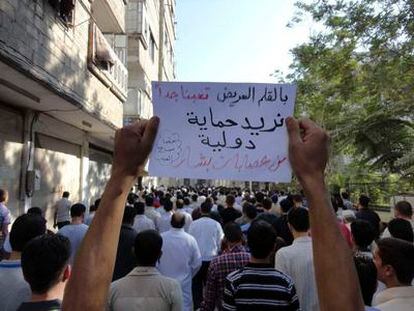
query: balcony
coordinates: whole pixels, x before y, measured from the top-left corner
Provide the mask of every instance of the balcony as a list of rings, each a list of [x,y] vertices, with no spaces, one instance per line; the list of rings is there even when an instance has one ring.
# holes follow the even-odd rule
[[[102,32],[107,33],[125,33],[125,11],[127,0],[94,0],[91,5],[92,14],[98,26]]]
[[[88,69],[99,79],[123,102],[125,102],[127,98],[128,88],[128,70],[117,54],[112,46],[100,30],[92,21],[89,26],[88,62]]]
[[[149,40],[149,24],[147,18],[147,13],[146,6],[143,0],[139,0],[138,2],[129,2],[127,7],[126,20],[126,32],[130,35],[138,37],[143,43],[145,48],[149,47],[148,46]]]

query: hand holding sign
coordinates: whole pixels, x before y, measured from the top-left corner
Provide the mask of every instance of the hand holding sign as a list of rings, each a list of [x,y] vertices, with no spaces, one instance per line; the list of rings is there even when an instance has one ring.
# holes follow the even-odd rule
[[[149,170],[150,175],[161,176],[212,179],[250,180],[261,181],[290,181],[291,173],[287,158],[287,135],[285,127],[285,119],[293,114],[295,94],[295,86],[288,84],[250,84],[153,82],[153,96],[154,112],[162,121],[150,161]]]

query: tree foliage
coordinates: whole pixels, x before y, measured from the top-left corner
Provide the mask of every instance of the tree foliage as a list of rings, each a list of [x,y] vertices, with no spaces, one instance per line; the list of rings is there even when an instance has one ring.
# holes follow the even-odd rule
[[[333,149],[336,154],[350,155],[363,166],[388,172],[396,172],[412,177],[414,173],[414,17],[414,0],[363,0],[345,1],[313,0],[296,2],[298,12],[292,22],[300,22],[303,16],[310,15],[314,21],[323,25],[323,30],[311,36],[308,42],[296,47],[292,51],[294,59],[288,79],[298,83],[297,114],[308,115],[330,131],[333,139]]]

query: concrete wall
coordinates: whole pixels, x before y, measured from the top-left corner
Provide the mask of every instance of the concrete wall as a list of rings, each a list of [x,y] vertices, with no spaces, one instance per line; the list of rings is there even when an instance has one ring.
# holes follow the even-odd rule
[[[8,206],[12,213],[13,218],[17,217],[22,212],[22,207],[19,200],[21,163],[23,146],[22,141],[23,123],[23,119],[22,115],[15,111],[0,106],[0,188],[5,189],[9,191],[9,201]]]
[[[89,112],[103,121],[118,127],[122,126],[122,103],[96,76],[89,71],[87,67],[88,33],[90,1],[86,0],[76,1],[74,13],[73,27],[67,27],[61,22],[56,13],[46,0],[0,0],[0,59],[12,63],[24,72],[45,84],[49,88],[66,97],[78,105],[82,105]]]

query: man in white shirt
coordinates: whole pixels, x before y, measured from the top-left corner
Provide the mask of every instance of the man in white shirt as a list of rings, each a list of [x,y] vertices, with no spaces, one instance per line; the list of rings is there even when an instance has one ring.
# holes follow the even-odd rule
[[[190,235],[184,231],[185,218],[183,214],[179,213],[175,213],[171,219],[171,229],[161,235],[163,240],[162,255],[158,267],[161,274],[172,278],[180,282],[183,295],[183,310],[187,311],[191,311],[193,306],[192,297],[192,278],[198,271],[201,265],[201,255],[196,241],[193,236]],[[179,257],[177,254],[179,251]]]
[[[193,293],[194,309],[198,309],[200,307],[203,297],[203,286],[206,282],[208,269],[211,260],[216,256],[217,256],[221,246],[221,241],[224,235],[221,225],[216,221],[209,217],[212,205],[210,201],[208,201],[201,204],[201,218],[196,220],[190,225],[189,232],[196,240],[200,250],[202,259],[202,265],[199,271],[193,279]]]
[[[165,211],[161,216],[158,221],[158,229],[159,233],[162,233],[168,231],[171,227],[171,220],[173,213],[173,204],[169,198],[165,198],[163,208]]]
[[[64,226],[69,224],[71,220],[70,215],[71,202],[68,200],[70,193],[66,191],[64,192],[63,193],[62,198],[56,202],[55,206],[54,221],[54,228],[58,227],[58,229],[60,229]]]
[[[374,252],[374,262],[377,269],[377,278],[386,285],[386,289],[375,296],[373,300],[373,306],[382,311],[410,311],[414,310],[414,286],[411,285],[414,277],[414,245],[406,241],[393,238],[385,238],[377,241],[377,247]]]
[[[184,201],[180,199],[176,201],[176,211],[181,213],[184,215],[185,219],[185,221],[184,230],[188,233],[190,225],[191,225],[192,221],[192,215],[187,212],[186,211],[184,207]]]
[[[403,219],[409,221],[414,231],[414,222],[412,218],[413,212],[413,210],[411,204],[407,201],[401,201],[397,202],[394,208],[394,217],[397,218]],[[384,238],[391,237],[391,235],[388,228],[386,228],[383,233],[381,237]]]
[[[144,215],[145,211],[145,204],[142,202],[134,202],[134,207],[136,211],[136,215],[134,221],[133,228],[137,233],[141,232],[145,230],[151,230],[149,229],[155,230],[155,225],[153,221]]]
[[[191,215],[191,214],[193,210],[193,209],[190,203],[190,199],[187,197],[186,197],[183,199],[184,203],[184,211],[190,215]]]
[[[83,204],[79,203],[72,205],[70,213],[71,213],[72,220],[70,224],[63,227],[57,233],[66,237],[70,240],[71,248],[71,254],[69,262],[72,265],[77,252],[88,229],[88,226],[84,224],[84,216],[86,208]]]
[[[145,198],[145,216],[152,220],[155,226],[156,230],[158,230],[158,223],[161,217],[161,214],[157,211],[155,210],[154,205],[154,199],[152,195],[147,195]]]
[[[288,225],[293,235],[294,240],[292,245],[279,249],[275,257],[275,268],[291,277],[295,284],[301,308],[304,310],[315,311],[319,310],[319,308],[313,261],[312,241],[309,235],[309,227],[310,229],[308,209],[299,207],[291,210],[288,214]]]

